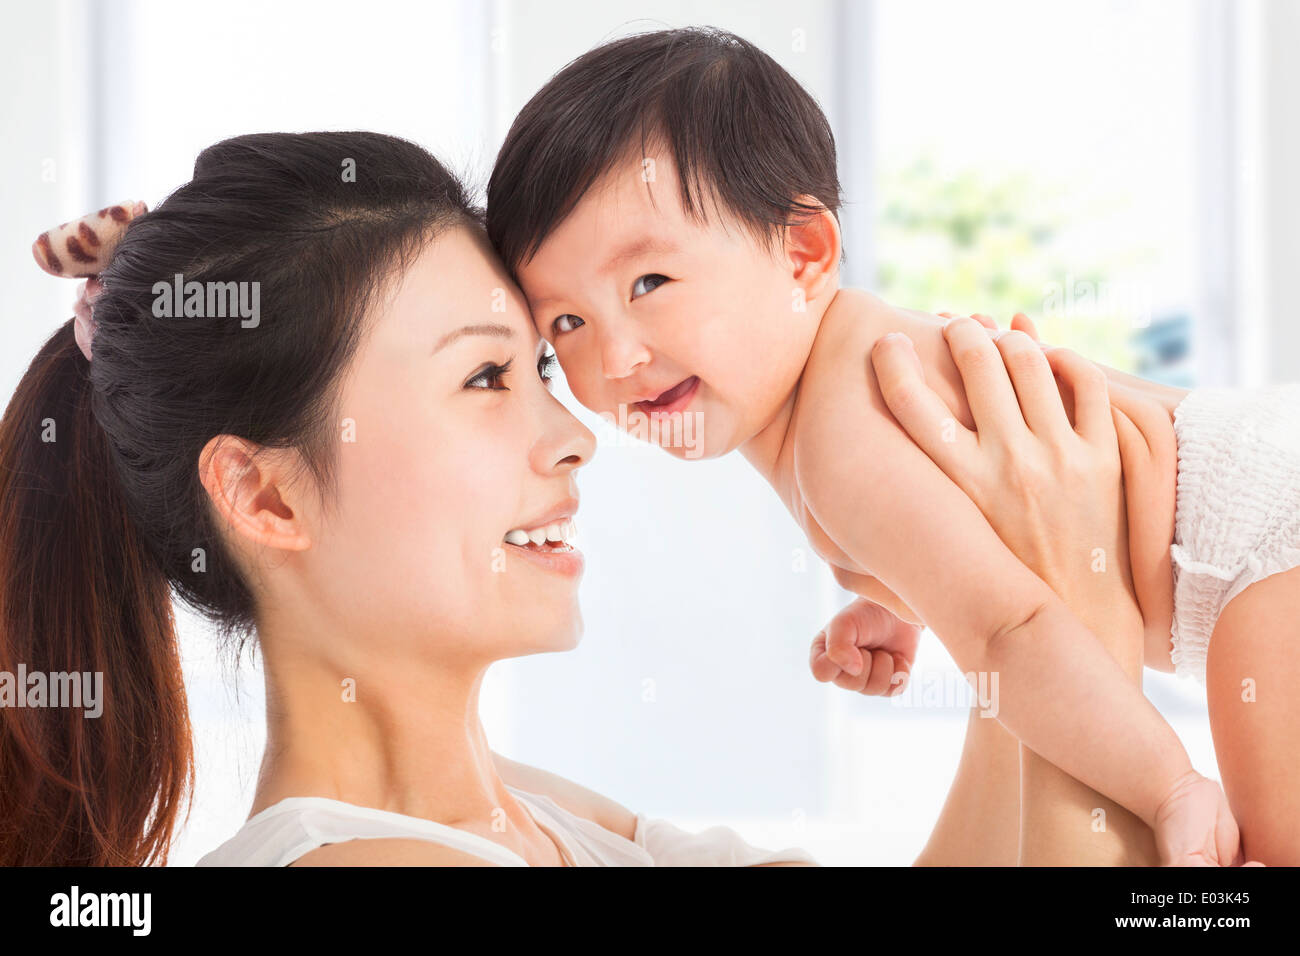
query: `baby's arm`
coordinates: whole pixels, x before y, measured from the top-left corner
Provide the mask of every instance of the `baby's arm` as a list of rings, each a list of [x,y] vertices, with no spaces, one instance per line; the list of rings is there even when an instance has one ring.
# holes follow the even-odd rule
[[[1000,721],[1035,752],[1085,784],[1109,796],[1153,826],[1161,804],[1193,767],[1177,736],[1096,639],[1049,588],[1008,550],[969,498],[903,432],[885,406],[872,370],[852,361],[853,370],[825,368],[803,378],[794,442],[796,478],[802,498],[818,524],[852,559],[877,576],[926,621],[944,643],[963,672],[998,673]],[[832,354],[864,356],[863,342]]]

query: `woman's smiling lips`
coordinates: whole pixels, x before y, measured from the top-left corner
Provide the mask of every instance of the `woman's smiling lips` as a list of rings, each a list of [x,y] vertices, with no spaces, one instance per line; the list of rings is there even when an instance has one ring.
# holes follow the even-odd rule
[[[635,403],[636,408],[649,415],[664,415],[682,411],[689,405],[697,392],[700,380],[697,376],[691,376],[670,389],[662,393],[655,399],[640,401]]]
[[[572,544],[576,534],[576,528],[572,517],[577,507],[577,498],[566,498],[542,516],[508,532],[503,539],[503,543],[546,569],[570,576],[580,576],[584,566],[584,556]]]
[[[583,553],[570,545],[563,549],[538,549],[528,546],[521,546],[506,542],[505,547],[543,568],[550,571],[575,578],[581,575],[585,566]]]

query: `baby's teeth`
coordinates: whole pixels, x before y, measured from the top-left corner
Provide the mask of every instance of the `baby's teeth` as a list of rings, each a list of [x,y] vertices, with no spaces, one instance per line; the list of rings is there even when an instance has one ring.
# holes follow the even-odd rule
[[[529,542],[530,538],[528,533],[522,530],[515,529],[508,532],[505,537],[505,542],[515,545],[521,546],[525,545]]]
[[[576,525],[572,519],[566,519],[563,531],[563,537],[566,543],[571,543],[574,539],[576,535]]]
[[[529,540],[536,545],[540,545],[545,542],[547,535],[545,527],[540,529],[535,529],[527,533]]]
[[[563,541],[563,526],[559,523],[554,523],[547,525],[545,530],[546,536],[546,540],[557,542]]]

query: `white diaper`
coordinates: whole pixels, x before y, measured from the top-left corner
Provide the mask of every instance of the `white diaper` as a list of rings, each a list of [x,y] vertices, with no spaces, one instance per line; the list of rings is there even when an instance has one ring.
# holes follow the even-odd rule
[[[1300,565],[1300,383],[1252,389],[1202,388],[1192,390],[1176,408],[1174,418],[1178,457],[1175,530],[1171,551],[1174,588],[1172,659],[1178,675],[1192,674],[1203,684],[1210,636],[1225,606],[1251,583]]]

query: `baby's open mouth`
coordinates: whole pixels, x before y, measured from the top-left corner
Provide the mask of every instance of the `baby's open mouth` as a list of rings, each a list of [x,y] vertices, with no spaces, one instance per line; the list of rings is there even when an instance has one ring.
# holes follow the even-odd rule
[[[698,376],[691,376],[673,387],[662,393],[655,399],[637,402],[636,406],[646,412],[670,410],[675,404],[681,403],[691,395],[700,382]]]
[[[505,543],[535,551],[554,552],[575,551],[572,543],[576,538],[576,528],[573,519],[569,518],[559,522],[555,522],[533,529],[512,529],[503,537]]]

